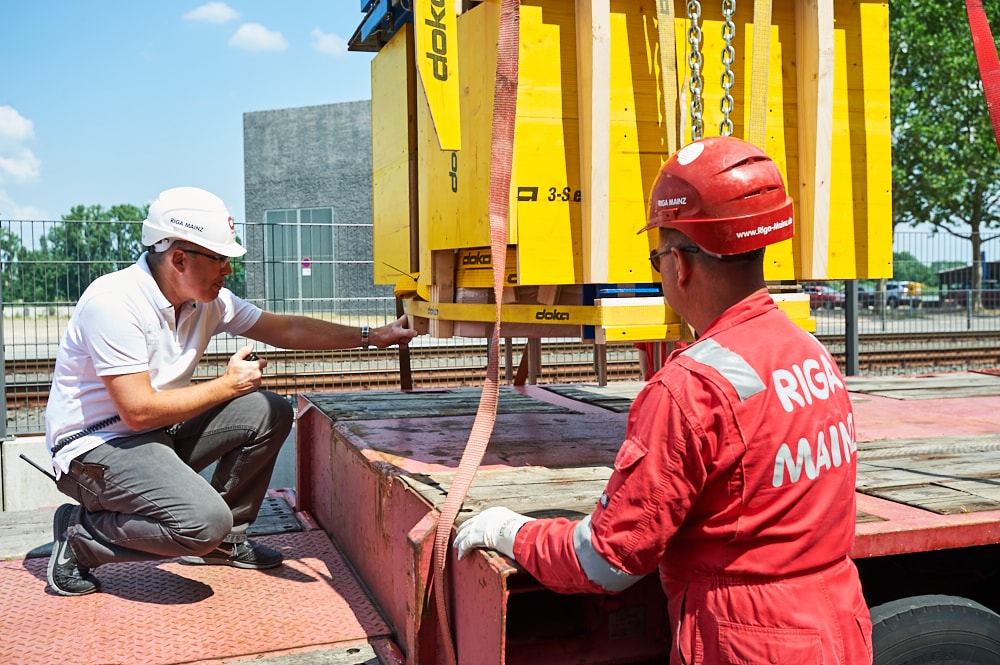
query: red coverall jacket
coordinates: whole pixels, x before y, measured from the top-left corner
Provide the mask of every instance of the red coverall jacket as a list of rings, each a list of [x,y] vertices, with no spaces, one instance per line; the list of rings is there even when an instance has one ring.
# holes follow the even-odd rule
[[[863,665],[871,662],[871,624],[855,566],[847,556],[854,542],[856,454],[852,408],[844,381],[827,349],[779,310],[764,290],[730,308],[693,344],[676,352],[638,395],[630,411],[625,440],[615,460],[614,471],[592,515],[581,521],[550,519],[527,522],[516,535],[514,558],[547,587],[565,592],[619,592],[658,567],[672,620],[672,665],[725,664]]]

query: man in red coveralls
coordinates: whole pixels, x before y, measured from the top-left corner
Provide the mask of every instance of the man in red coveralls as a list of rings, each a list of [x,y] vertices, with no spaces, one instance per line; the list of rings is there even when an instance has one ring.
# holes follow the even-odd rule
[[[763,271],[764,246],[792,237],[792,204],[775,163],[755,146],[733,137],[710,137],[688,144],[665,163],[651,192],[647,229],[658,234],[657,248],[649,257],[660,276],[666,302],[699,333],[697,341],[675,352],[638,395],[629,414],[626,437],[614,463],[614,470],[592,514],[580,521],[529,518],[501,507],[491,508],[463,523],[454,542],[460,559],[473,548],[489,547],[515,559],[543,584],[559,592],[619,592],[658,568],[672,623],[671,664],[789,664],[860,665],[872,662],[871,623],[856,569],[848,555],[854,541],[856,449],[852,409],[843,378],[828,351],[777,308],[766,289]]]

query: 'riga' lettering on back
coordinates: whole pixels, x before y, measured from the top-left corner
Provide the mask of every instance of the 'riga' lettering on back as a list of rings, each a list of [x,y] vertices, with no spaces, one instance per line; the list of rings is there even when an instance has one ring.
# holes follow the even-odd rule
[[[845,386],[835,371],[828,357],[822,354],[819,360],[809,358],[800,365],[793,364],[791,369],[779,369],[772,372],[773,386],[785,411],[790,412],[797,407],[803,407],[812,404],[814,400],[824,400],[830,397],[838,387],[843,390]]]

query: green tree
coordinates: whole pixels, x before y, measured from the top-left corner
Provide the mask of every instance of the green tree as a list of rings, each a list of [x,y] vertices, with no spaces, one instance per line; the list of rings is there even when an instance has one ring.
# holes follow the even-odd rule
[[[3,302],[10,302],[22,299],[19,261],[25,253],[25,249],[19,236],[8,228],[0,228],[0,286]]]
[[[62,223],[52,227],[47,233],[40,237],[39,250],[31,253],[33,264],[32,273],[26,282],[32,284],[32,301],[48,300],[75,301],[92,281],[101,275],[116,271],[134,263],[144,249],[141,240],[141,221],[148,215],[148,206],[121,204],[106,209],[102,205],[74,206],[62,219]],[[242,257],[232,261],[233,273],[227,280],[227,286],[241,297],[245,292],[245,265]]]
[[[933,272],[931,268],[923,264],[914,256],[908,252],[893,252],[894,280],[918,282],[928,286],[937,286],[937,275]]]
[[[63,223],[54,226],[40,238],[39,249],[36,256],[37,270],[34,281],[42,286],[48,300],[75,301],[89,284],[99,276],[122,268],[134,262],[141,252],[141,220],[145,218],[149,207],[120,204],[107,209],[100,205],[74,206],[68,214],[62,217]]]
[[[997,236],[983,236],[1000,225],[1000,150],[991,125],[968,22],[961,2],[891,2],[890,7],[890,60],[891,64],[894,224],[932,223],[939,230],[971,241],[973,272],[976,277],[975,290],[981,289],[980,244]],[[982,0],[987,17],[1000,17],[1000,0]]]

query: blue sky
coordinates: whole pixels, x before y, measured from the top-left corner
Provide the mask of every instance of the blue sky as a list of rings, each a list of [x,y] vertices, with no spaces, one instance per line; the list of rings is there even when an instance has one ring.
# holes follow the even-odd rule
[[[238,222],[243,222],[243,113],[370,99],[370,53],[348,52],[346,43],[362,19],[359,0],[230,0],[226,2],[105,0],[86,2],[51,0],[3,0],[0,5],[3,40],[0,49],[0,219],[59,219],[76,205],[148,204],[162,189],[184,185],[203,187],[222,197]]]

